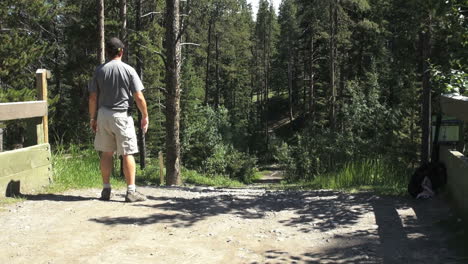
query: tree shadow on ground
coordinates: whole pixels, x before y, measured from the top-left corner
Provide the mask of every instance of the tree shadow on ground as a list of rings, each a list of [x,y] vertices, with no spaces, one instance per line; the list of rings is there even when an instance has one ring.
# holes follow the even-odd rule
[[[133,224],[148,225],[162,222],[169,223],[174,227],[189,227],[198,222],[210,217],[222,214],[230,214],[245,219],[260,219],[281,211],[292,211],[299,216],[281,222],[287,226],[297,226],[302,232],[321,231],[328,231],[340,226],[350,226],[356,223],[361,215],[372,210],[372,206],[366,202],[373,195],[367,194],[349,195],[331,191],[260,191],[252,193],[243,193],[242,190],[228,189],[226,190],[215,190],[211,193],[197,197],[186,198],[182,197],[161,197],[147,196],[153,203],[137,204],[133,205],[148,207],[166,211],[167,214],[156,213],[143,217],[121,217],[92,219],[92,221],[108,225]]]
[[[292,227],[305,234],[313,232],[328,232],[340,228],[354,227],[343,235],[331,237],[329,244],[319,246],[317,251],[294,255],[273,249],[264,253],[265,258],[273,263],[452,263],[466,263],[452,257],[455,253],[447,247],[449,236],[436,224],[451,215],[446,205],[438,200],[418,201],[400,197],[381,197],[368,193],[347,194],[339,192],[323,190],[315,191],[265,191],[247,192],[241,189],[215,189],[199,193],[194,197],[161,197],[149,196],[149,202],[133,205],[157,209],[160,212],[141,217],[106,217],[89,220],[106,225],[150,225],[158,223],[168,224],[175,228],[186,228],[206,219],[217,215],[228,214],[244,219],[263,219],[282,211],[291,211],[297,216],[279,222],[285,226]],[[362,228],[356,225],[361,217],[375,216],[375,227],[366,226]],[[400,213],[406,210],[415,211],[412,213]]]
[[[263,263],[307,263],[311,264],[328,263],[371,264],[375,263],[394,264],[407,263],[430,264],[459,264],[468,263],[468,259],[461,256],[459,252],[449,246],[449,241],[454,238],[454,233],[447,233],[447,229],[441,228],[439,224],[444,222],[451,214],[450,210],[440,200],[418,201],[401,198],[386,197],[370,201],[377,225],[377,229],[365,230],[358,230],[350,232],[343,236],[334,236],[328,245],[317,248],[312,252],[308,252],[301,255],[291,255],[286,252],[279,254],[272,254],[268,250],[264,254],[265,258],[269,260]],[[415,214],[400,215],[399,211],[412,210]],[[250,264],[257,264],[257,261]]]
[[[252,262],[249,264],[256,264],[283,263],[294,264],[305,263],[312,264],[335,263],[358,264],[372,264],[383,263],[382,257],[378,255],[379,245],[375,232],[364,230],[358,230],[349,233],[345,236],[336,237],[326,246],[317,247],[314,252],[308,252],[301,255],[292,255],[285,251],[271,250],[266,251],[264,254],[265,261],[259,262]],[[348,243],[351,238],[353,242],[353,244]]]

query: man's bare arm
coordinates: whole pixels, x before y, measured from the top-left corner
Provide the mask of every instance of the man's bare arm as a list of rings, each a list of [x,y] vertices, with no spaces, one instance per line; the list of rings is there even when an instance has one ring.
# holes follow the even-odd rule
[[[97,106],[97,92],[91,92],[89,95],[88,103],[88,107],[90,118],[90,126],[94,133],[95,132],[97,131],[97,122],[96,118]]]
[[[146,101],[142,92],[140,91],[134,93],[134,98],[138,108],[142,114],[141,127],[143,129],[144,133],[146,133],[148,128],[149,122],[147,107]]]

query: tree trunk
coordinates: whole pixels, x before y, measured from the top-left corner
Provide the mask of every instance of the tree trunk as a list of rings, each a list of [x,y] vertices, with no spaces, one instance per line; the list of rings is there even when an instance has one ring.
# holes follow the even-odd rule
[[[293,77],[292,70],[292,54],[290,45],[289,45],[288,46],[288,88],[289,108],[289,116],[291,123],[293,120],[293,104],[292,95],[293,97],[292,88],[292,84],[293,86],[292,79],[292,75]],[[287,43],[291,44],[289,42],[289,38]]]
[[[310,80],[309,87],[309,91],[308,96],[309,96],[308,100],[309,106],[308,108],[310,113],[313,115],[314,99],[314,79],[315,75],[314,68],[314,44],[313,33],[311,33],[310,53],[310,69],[309,76]]]
[[[166,71],[166,89],[167,91],[166,106],[166,173],[167,185],[177,185],[181,184],[180,165],[181,161],[180,150],[180,140],[179,136],[180,132],[180,82],[181,60],[181,50],[179,33],[180,29],[179,4],[179,0],[166,0],[166,56],[167,60]]]
[[[129,53],[128,43],[127,36],[127,0],[120,0],[120,20],[121,24],[120,31],[120,39],[124,44],[125,46],[125,50],[123,60],[127,62],[128,61]],[[138,0],[137,6],[139,4],[141,9],[141,6],[140,0]],[[137,17],[137,21],[141,18]],[[140,15],[141,17],[141,12]]]
[[[302,111],[303,113],[307,113],[308,111],[308,86],[306,85],[305,78],[307,70],[307,61],[305,58],[307,57],[307,53],[305,49],[302,54],[299,51],[299,56],[304,58],[302,62],[302,71],[303,75],[302,82],[302,104],[301,102],[302,107]]]
[[[219,106],[220,102],[220,77],[219,58],[219,52],[220,54],[219,47],[219,35],[217,32],[215,35],[215,56],[216,64],[215,62],[216,85],[215,104],[215,108],[216,110]]]
[[[430,79],[429,64],[428,59],[430,58],[431,40],[431,35],[429,31],[420,34],[420,41],[422,41],[422,62],[423,66],[422,79],[423,92],[422,97],[422,122],[421,159],[421,163],[425,163],[430,161],[430,149],[431,141],[430,143],[431,133],[431,94]]]
[[[348,77],[345,74],[345,65],[344,63],[340,63],[340,65],[339,70],[337,74],[339,78],[339,85],[338,83],[339,88],[337,93],[338,95],[338,99],[341,98],[343,98],[345,90],[346,77]],[[344,121],[345,120],[341,119],[337,121],[340,130],[343,131],[344,127]],[[343,111],[342,110],[342,104],[338,103],[336,106],[337,112]],[[344,57],[346,56],[345,54]]]
[[[104,11],[104,0],[97,0],[98,12],[98,36],[99,46],[98,53],[97,58],[98,56],[99,63],[103,64],[105,61],[105,37],[104,18],[105,20]]]
[[[265,74],[265,110],[264,108],[265,114],[265,135],[266,151],[269,152],[269,144],[270,140],[269,133],[269,124],[268,120],[269,116],[269,104],[270,82],[270,72],[271,66],[270,68],[271,56],[271,48],[273,32],[272,33],[273,13],[275,11],[270,8],[270,11],[268,15],[269,18],[267,28],[267,36],[266,40],[267,40],[265,48],[266,48]]]
[[[410,118],[409,123],[410,121],[409,133],[411,146],[416,146],[416,134],[417,132],[416,125],[418,117],[418,113],[416,113],[416,109],[413,107],[411,107],[410,114]],[[415,165],[417,158],[415,157],[413,158],[412,156],[411,161],[411,165],[410,163],[411,168],[415,168],[416,167]],[[411,149],[411,151],[418,152],[414,149]]]
[[[54,68],[55,86],[56,92],[59,98],[57,102],[56,112],[56,116],[62,116],[62,110],[64,110],[64,107],[62,105],[63,101],[62,96],[61,75],[61,67],[60,63],[61,59],[60,56],[59,49],[60,48],[56,47],[54,53]],[[59,23],[58,19],[54,19],[54,27],[55,44],[56,42],[59,46],[61,42],[61,31],[59,31],[58,23]],[[57,9],[57,5],[56,3],[55,9]]]
[[[288,61],[288,88],[289,106],[289,119],[292,123],[294,117],[293,114],[293,110],[292,103],[293,105],[292,94],[292,64],[293,64],[291,52],[291,47],[288,47],[289,58]]]
[[[211,44],[212,24],[212,20],[210,19],[208,27],[208,39],[207,52],[206,50],[207,56],[206,70],[205,87],[205,96],[204,101],[205,105],[208,104],[209,97],[210,81],[210,75],[211,49]]]
[[[145,169],[146,165],[146,142],[145,135],[141,127],[142,114],[138,110],[138,140],[139,144],[140,166],[141,169]],[[142,49],[138,48],[136,54],[136,69],[137,73],[143,82],[143,59],[141,54],[141,50]],[[136,11],[136,29],[139,33],[142,29],[141,22],[142,10],[142,6],[141,4],[142,0],[137,0]],[[125,33],[126,35],[126,28]],[[121,1],[127,1],[123,0]]]
[[[330,125],[333,132],[336,126],[336,95],[335,72],[336,47],[335,39],[336,37],[336,21],[337,11],[336,13],[337,4],[336,0],[332,0],[330,3],[330,36],[329,49],[330,55],[329,53],[330,59],[329,57],[330,63],[330,86],[331,90],[330,113]]]

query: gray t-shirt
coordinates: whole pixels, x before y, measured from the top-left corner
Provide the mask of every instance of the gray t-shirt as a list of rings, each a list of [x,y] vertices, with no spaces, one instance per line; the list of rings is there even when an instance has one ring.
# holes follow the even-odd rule
[[[134,68],[119,60],[112,60],[97,67],[92,80],[88,88],[88,92],[98,92],[98,108],[103,107],[117,111],[126,111],[130,106],[129,101],[133,101],[133,93],[144,90],[143,85],[139,77]]]

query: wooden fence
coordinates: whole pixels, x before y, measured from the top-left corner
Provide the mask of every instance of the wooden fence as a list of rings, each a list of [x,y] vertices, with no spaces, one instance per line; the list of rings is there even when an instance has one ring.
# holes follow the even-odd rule
[[[12,120],[30,118],[35,118],[39,123],[35,126],[37,135],[37,145],[29,147],[8,151],[0,153],[0,197],[11,196],[21,194],[35,193],[50,183],[52,179],[51,154],[48,135],[48,118],[47,95],[47,79],[50,78],[50,72],[44,69],[38,69],[36,72],[36,84],[38,96],[38,101],[7,103],[0,103],[0,121]]]

